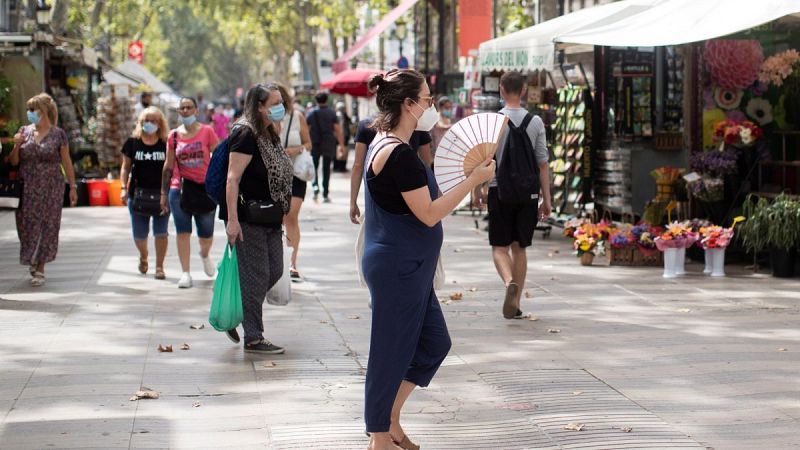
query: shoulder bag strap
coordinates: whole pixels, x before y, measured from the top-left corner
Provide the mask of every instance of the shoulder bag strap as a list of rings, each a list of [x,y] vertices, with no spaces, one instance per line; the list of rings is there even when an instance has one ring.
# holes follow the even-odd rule
[[[290,116],[290,118],[289,123],[286,130],[284,142],[284,148],[288,147],[288,139],[292,126],[294,117],[296,113],[294,110]]]
[[[387,136],[377,142],[370,155],[370,158],[366,166],[367,172],[371,166],[373,162],[375,157],[380,150],[393,143],[402,144],[403,142],[402,140],[394,136]]]

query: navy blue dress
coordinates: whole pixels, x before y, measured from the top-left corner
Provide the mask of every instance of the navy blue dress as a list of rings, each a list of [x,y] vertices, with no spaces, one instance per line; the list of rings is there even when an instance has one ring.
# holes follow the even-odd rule
[[[373,153],[385,145],[400,142],[395,138],[385,138],[372,144],[367,154],[364,180],[365,188],[365,229],[362,268],[372,299],[372,322],[370,348],[365,390],[365,419],[367,432],[389,432],[392,407],[401,382],[407,380],[421,387],[427,386],[450,350],[451,342],[439,302],[433,290],[433,279],[442,244],[443,232],[441,222],[430,228],[412,214],[392,214],[382,209],[371,197],[367,176]],[[427,177],[431,198],[437,198],[439,190],[431,169],[426,167]]]

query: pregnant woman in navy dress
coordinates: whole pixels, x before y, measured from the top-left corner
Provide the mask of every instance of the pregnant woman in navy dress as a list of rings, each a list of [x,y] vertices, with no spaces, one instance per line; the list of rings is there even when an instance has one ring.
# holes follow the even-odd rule
[[[414,130],[429,131],[439,119],[428,86],[419,71],[397,69],[375,77],[368,84],[374,92],[380,113],[373,124],[378,133],[367,154],[365,176],[365,240],[362,266],[373,304],[370,349],[365,391],[365,420],[370,439],[369,450],[419,449],[405,434],[400,423],[400,412],[404,403],[416,386],[427,386],[449,351],[451,344],[444,318],[433,288],[433,278],[441,247],[443,234],[441,222],[466,196],[474,187],[494,177],[495,165],[491,159],[486,160],[462,183],[441,197],[432,170],[421,161],[407,143]]]

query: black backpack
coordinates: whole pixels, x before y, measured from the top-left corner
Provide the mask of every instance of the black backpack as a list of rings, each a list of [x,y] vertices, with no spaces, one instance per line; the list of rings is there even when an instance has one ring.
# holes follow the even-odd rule
[[[530,202],[539,195],[540,189],[539,169],[536,159],[533,145],[527,133],[527,127],[533,118],[532,114],[528,113],[518,128],[512,121],[508,122],[508,131],[501,161],[497,170],[497,183],[499,199],[506,203],[514,203],[518,204]]]

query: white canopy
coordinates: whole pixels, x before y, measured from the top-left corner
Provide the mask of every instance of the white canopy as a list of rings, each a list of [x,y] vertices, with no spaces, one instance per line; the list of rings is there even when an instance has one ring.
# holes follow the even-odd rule
[[[555,36],[555,42],[608,46],[641,47],[676,45],[707,40],[728,35],[764,24],[788,15],[800,12],[800,0],[660,0],[652,7],[638,14],[619,20],[611,21],[600,26],[577,28]]]
[[[135,61],[128,60],[112,69],[105,71],[103,75],[107,83],[115,84],[126,84],[134,86],[145,84],[155,93],[165,93],[174,94],[172,88],[163,82],[142,65]]]
[[[554,64],[554,37],[576,30],[590,28],[610,22],[615,22],[642,12],[661,0],[623,0],[611,3],[580,10],[542,23],[508,35],[482,43],[479,48],[481,69],[485,71],[498,70],[515,70],[530,71],[540,69],[551,70]]]

